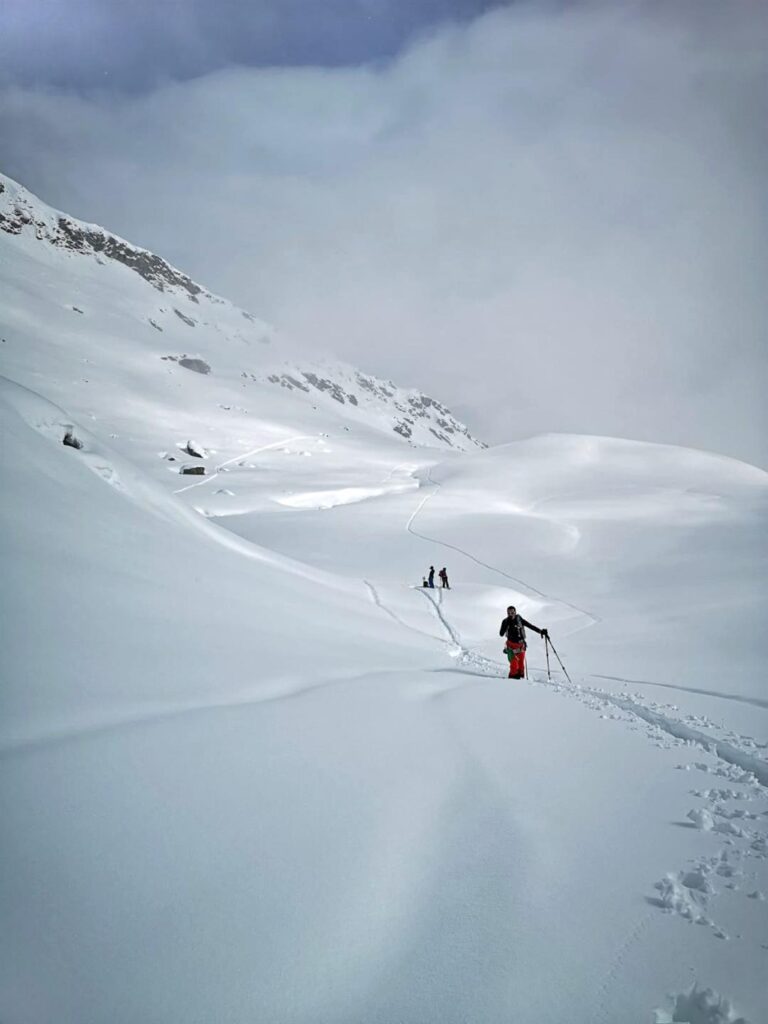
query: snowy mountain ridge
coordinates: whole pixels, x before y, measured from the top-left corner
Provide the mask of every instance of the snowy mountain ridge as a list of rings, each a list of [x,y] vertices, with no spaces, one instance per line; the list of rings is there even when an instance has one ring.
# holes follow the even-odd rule
[[[281,339],[269,325],[202,287],[162,258],[99,227],[82,222],[49,207],[12,179],[0,175],[0,230],[8,240],[23,245],[27,253],[45,259],[45,248],[59,255],[79,258],[95,276],[111,267],[130,270],[149,287],[143,299],[145,327],[179,342],[176,348],[155,338],[158,357],[206,375],[219,373],[224,363],[227,374],[237,370],[242,383],[280,389],[283,395],[303,398],[342,410],[346,418],[392,432],[412,444],[466,450],[483,447],[443,404],[415,389],[405,389],[365,373],[342,362],[316,357]],[[84,317],[92,313],[75,304],[71,310]],[[114,278],[115,288],[125,286],[125,279]],[[127,336],[136,328],[125,324]]]
[[[59,248],[84,254],[101,254],[106,258],[116,260],[133,270],[160,291],[183,288],[196,303],[200,294],[213,301],[221,301],[158,256],[123,239],[97,225],[76,220],[57,211],[43,203],[22,186],[6,176],[0,175],[0,229],[8,234],[19,235],[27,229],[32,230],[39,241],[46,241]]]

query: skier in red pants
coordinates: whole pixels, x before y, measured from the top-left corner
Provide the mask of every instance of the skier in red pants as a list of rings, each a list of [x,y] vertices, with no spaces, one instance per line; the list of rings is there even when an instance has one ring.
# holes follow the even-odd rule
[[[547,628],[539,628],[518,615],[514,606],[510,606],[507,610],[507,617],[502,621],[499,633],[500,636],[506,636],[505,652],[510,662],[509,678],[521,679],[525,677],[525,654],[526,650],[525,627],[529,628],[543,637],[549,638]]]

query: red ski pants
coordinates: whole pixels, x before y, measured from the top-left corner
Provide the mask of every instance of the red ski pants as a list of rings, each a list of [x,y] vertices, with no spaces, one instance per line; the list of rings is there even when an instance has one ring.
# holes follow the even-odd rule
[[[507,641],[506,652],[510,664],[509,673],[509,678],[525,678],[525,652],[526,648],[524,643],[515,643]]]

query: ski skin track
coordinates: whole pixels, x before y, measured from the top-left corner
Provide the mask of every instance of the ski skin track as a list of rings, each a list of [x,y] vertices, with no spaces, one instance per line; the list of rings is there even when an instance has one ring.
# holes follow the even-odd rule
[[[687,693],[692,693],[723,700],[746,704],[763,709],[768,708],[768,700],[763,700],[759,698],[734,694],[694,687],[685,687],[669,683],[647,680],[631,679],[604,674],[594,673],[589,677],[597,679],[602,679],[634,685],[650,686],[674,690]]]
[[[465,649],[458,634],[446,619],[443,614],[441,608],[441,600],[435,601],[428,592],[428,588],[417,588],[420,593],[426,598],[433,608],[438,619],[449,636],[453,644],[463,652]]]
[[[201,480],[176,490],[172,493],[179,494],[211,482],[219,476],[221,470],[230,465],[243,459],[280,446],[291,443],[304,440],[312,440],[316,439],[314,435],[299,435],[271,443],[239,454],[217,466],[214,472],[210,477],[206,476]]]
[[[374,585],[364,578],[363,583],[368,589],[369,593],[374,604],[400,626],[426,637],[436,640],[440,642],[444,642],[440,636],[422,631],[404,621],[381,601],[380,596]]]
[[[432,485],[435,489],[425,496],[411,515],[406,524],[406,530],[419,539],[448,548],[468,558],[476,564],[500,575],[526,590],[531,595],[548,600],[556,600],[564,606],[590,619],[590,625],[598,624],[602,621],[598,616],[562,599],[554,597],[541,591],[525,581],[495,566],[485,562],[463,549],[446,541],[440,540],[421,533],[413,528],[416,520],[423,510],[429,500],[437,494],[443,484],[433,480],[431,473],[432,467],[428,467],[426,475],[427,482]]]

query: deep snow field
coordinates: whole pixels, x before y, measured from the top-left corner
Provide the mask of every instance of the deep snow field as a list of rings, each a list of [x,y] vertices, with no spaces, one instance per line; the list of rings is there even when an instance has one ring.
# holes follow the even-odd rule
[[[260,322],[153,264],[154,281],[110,254],[99,228],[72,246],[55,213],[7,179],[0,177],[0,401],[2,620],[0,1020],[5,1024],[610,1024],[766,1022],[768,1017],[768,694],[764,684],[768,473],[704,452],[600,437],[549,435],[485,450],[437,401],[297,350]],[[530,679],[508,681],[498,626],[510,603],[550,633],[573,683],[553,663],[548,680],[542,642],[530,636]],[[453,589],[425,591],[419,584],[429,565],[447,566]],[[181,466],[205,467],[205,476],[180,474]]]

